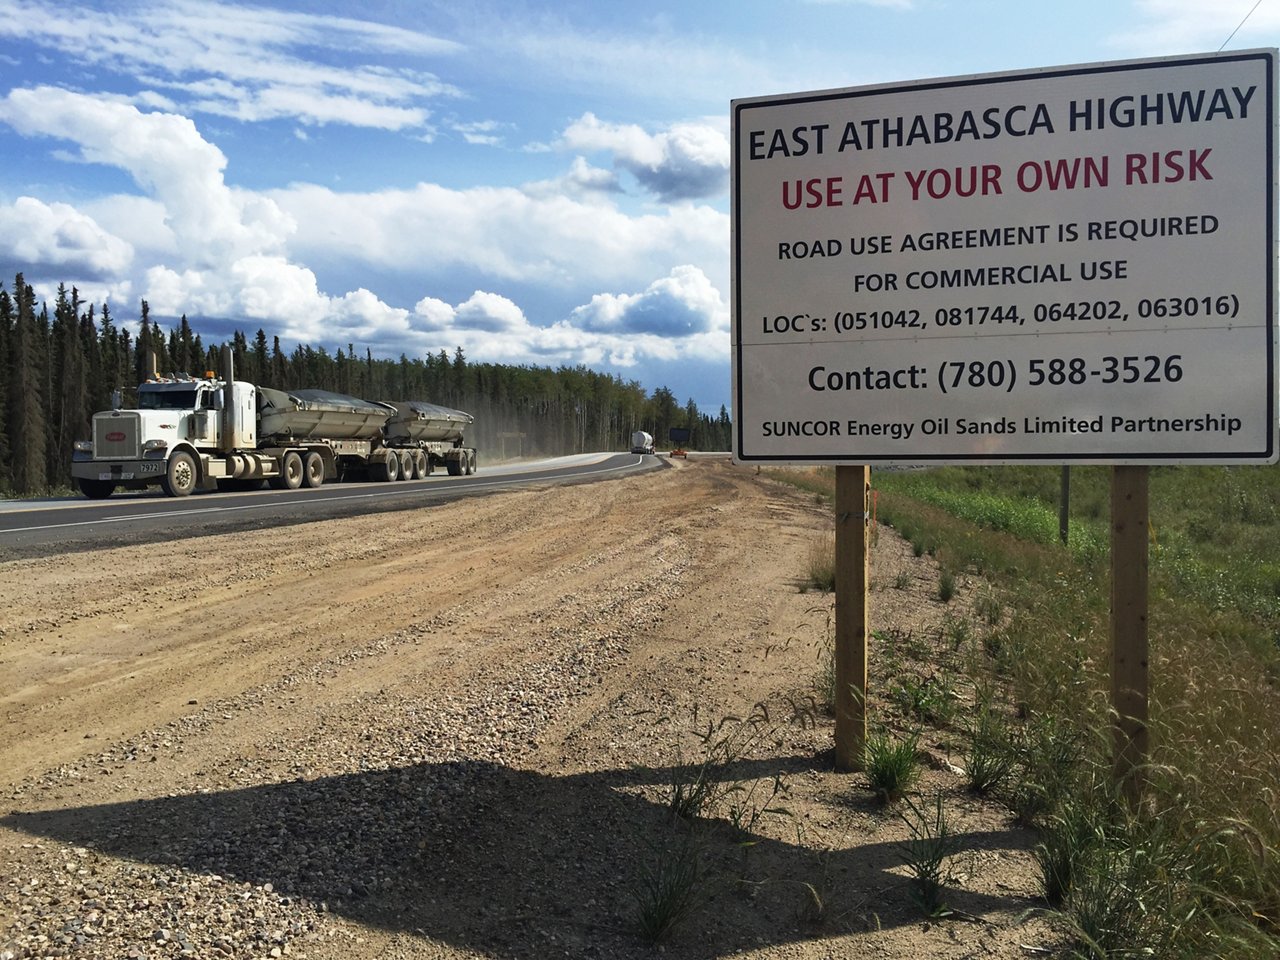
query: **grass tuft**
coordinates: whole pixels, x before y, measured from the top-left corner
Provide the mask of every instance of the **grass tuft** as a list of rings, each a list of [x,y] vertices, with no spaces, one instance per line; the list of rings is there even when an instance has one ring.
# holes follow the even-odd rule
[[[949,880],[948,860],[959,850],[959,841],[950,828],[945,815],[942,795],[940,791],[934,795],[932,804],[922,803],[918,805],[909,798],[905,799],[909,810],[900,813],[912,836],[898,846],[899,856],[912,874],[909,882],[912,898],[928,917],[942,917],[949,913],[942,896],[944,886]]]
[[[866,772],[872,791],[883,804],[892,804],[899,800],[912,788],[919,778],[920,770],[918,754],[919,734],[912,734],[901,740],[894,740],[887,731],[882,731],[869,737],[866,746]]]
[[[653,861],[643,867],[639,883],[634,892],[636,903],[635,923],[639,935],[649,943],[658,944],[664,942],[687,920],[702,898],[703,884],[699,850],[695,841],[687,837],[674,846],[658,851]]]

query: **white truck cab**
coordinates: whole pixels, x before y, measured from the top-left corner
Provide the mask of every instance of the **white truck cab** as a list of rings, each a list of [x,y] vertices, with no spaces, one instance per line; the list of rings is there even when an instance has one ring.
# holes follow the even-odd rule
[[[97,500],[110,496],[117,487],[136,488],[159,484],[171,495],[186,495],[202,481],[201,456],[244,443],[251,447],[256,442],[255,389],[250,383],[235,382],[231,393],[237,410],[231,418],[224,415],[226,393],[224,380],[178,377],[151,379],[139,385],[137,409],[114,409],[93,415],[91,441],[76,441],[71,474],[84,495]],[[224,436],[230,423],[234,437]]]

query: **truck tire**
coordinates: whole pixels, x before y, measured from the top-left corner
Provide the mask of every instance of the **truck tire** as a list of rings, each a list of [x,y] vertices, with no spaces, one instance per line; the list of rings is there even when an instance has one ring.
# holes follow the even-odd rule
[[[368,469],[370,478],[378,482],[390,482],[398,479],[399,467],[399,460],[395,453],[389,451],[383,456],[370,462]]]
[[[302,484],[308,488],[320,487],[325,482],[325,466],[322,456],[318,453],[313,451],[306,454],[302,464],[303,472]]]
[[[464,459],[465,455],[462,457],[446,459],[446,465],[448,476],[460,476],[464,474],[465,470],[465,463]]]
[[[475,474],[475,465],[474,452],[469,451],[464,455],[465,461],[465,466],[464,473],[469,476]]]
[[[184,451],[178,451],[170,456],[165,474],[161,482],[164,492],[171,497],[185,497],[194,492],[198,481],[198,474],[194,458],[188,453]]]
[[[289,451],[284,456],[282,463],[282,474],[281,478],[283,487],[292,490],[297,489],[302,485],[304,474],[301,455],[294,451]]]
[[[98,500],[109,498],[115,491],[116,485],[113,481],[88,478],[77,478],[77,485],[86,498]]]
[[[414,478],[414,460],[413,451],[408,450],[404,450],[399,453],[399,463],[400,469],[399,480],[409,480]]]
[[[429,461],[424,451],[420,450],[414,451],[413,458],[413,479],[422,479],[428,477],[430,470]]]

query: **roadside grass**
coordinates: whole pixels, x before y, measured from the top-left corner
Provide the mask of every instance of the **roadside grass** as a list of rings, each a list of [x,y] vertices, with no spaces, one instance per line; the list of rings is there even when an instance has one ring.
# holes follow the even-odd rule
[[[772,721],[767,703],[756,703],[747,717],[726,716],[688,732],[698,744],[693,761],[681,758],[670,768],[665,786],[670,832],[650,839],[650,857],[640,863],[630,891],[633,901],[632,928],[639,937],[656,946],[670,939],[723,890],[735,887],[751,890],[779,878],[751,879],[752,852],[765,834],[762,829],[768,821],[792,822],[795,818],[786,805],[789,789],[785,776],[777,772],[764,776],[751,776],[745,768],[754,757],[776,751],[783,726],[814,722],[798,713],[786,720]],[[822,916],[824,899],[819,886],[786,877],[805,891],[805,910],[817,919]],[[737,848],[737,868],[725,870],[724,851]]]
[[[812,545],[807,558],[807,563],[801,586],[802,592],[813,589],[828,593],[835,589],[836,572],[835,565],[835,537],[833,532]]]
[[[668,940],[677,929],[685,924],[707,894],[697,838],[686,836],[674,841],[668,846],[655,849],[651,860],[643,865],[639,882],[632,892],[635,902],[635,929],[643,939],[655,945]]]
[[[866,772],[871,790],[882,804],[891,805],[902,799],[918,780],[921,772],[918,756],[919,734],[910,734],[900,739],[894,737],[886,730],[881,730],[868,737],[866,745]]]
[[[960,843],[947,819],[941,793],[936,793],[931,804],[923,801],[918,804],[908,798],[905,802],[909,810],[901,815],[911,834],[910,839],[899,844],[898,855],[909,870],[909,885],[912,899],[927,917],[944,917],[950,912],[943,898],[943,888],[950,878],[949,861],[960,849]]]
[[[1132,813],[1112,793],[1108,557],[1109,489],[1106,468],[1072,468],[1071,539],[1065,548],[1057,542],[1058,468],[1009,467],[874,474],[880,520],[949,570],[986,579],[966,657],[950,657],[950,666],[988,694],[968,737],[984,768],[973,787],[1001,797],[1019,818],[1038,827],[1046,908],[1057,910],[1074,933],[1079,957],[1106,958],[1135,956],[1272,958],[1280,955],[1280,595],[1280,471],[1266,467],[1152,468],[1151,713],[1151,752],[1144,803]],[[834,470],[804,470],[806,490],[834,489]],[[900,644],[881,644],[876,656],[897,658]],[[951,647],[940,642],[931,655],[946,659]]]

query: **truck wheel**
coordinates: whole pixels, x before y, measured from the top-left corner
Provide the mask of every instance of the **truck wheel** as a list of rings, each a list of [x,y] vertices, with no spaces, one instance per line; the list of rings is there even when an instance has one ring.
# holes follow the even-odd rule
[[[285,453],[282,463],[281,481],[283,489],[296,490],[302,485],[304,473],[301,456],[295,450]]]
[[[194,459],[190,454],[184,451],[178,451],[169,458],[167,469],[161,484],[164,491],[169,497],[184,497],[190,495],[196,488],[198,477]]]
[[[390,451],[382,457],[371,462],[368,467],[370,479],[379,482],[389,482],[398,479],[399,461],[397,456]]]
[[[446,461],[447,472],[449,476],[459,476],[463,475],[465,469],[463,457],[451,458]]]
[[[303,461],[303,476],[302,481],[303,485],[309,488],[320,487],[325,481],[325,468],[322,456],[316,452],[308,452]]]
[[[411,480],[414,476],[414,461],[413,452],[408,450],[400,451],[399,458],[400,474],[399,479],[404,480]]]
[[[428,476],[429,472],[429,461],[423,450],[415,450],[413,456],[413,479],[422,479]]]
[[[88,478],[77,478],[77,483],[82,493],[89,499],[105,499],[111,496],[117,487],[113,481]]]
[[[472,450],[469,454],[469,473],[473,475],[478,472],[478,456],[476,451]]]

